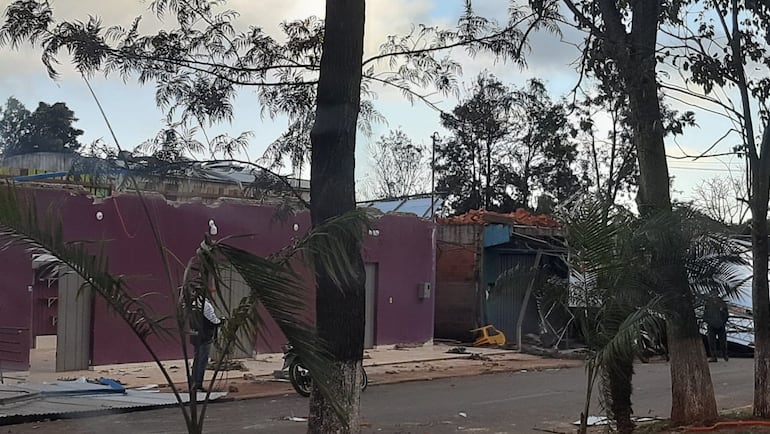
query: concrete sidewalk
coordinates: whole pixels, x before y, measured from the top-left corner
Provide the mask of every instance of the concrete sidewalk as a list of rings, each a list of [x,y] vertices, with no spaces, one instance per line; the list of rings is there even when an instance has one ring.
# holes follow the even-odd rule
[[[440,344],[428,344],[421,346],[383,346],[365,350],[364,363],[371,385],[407,381],[428,380],[436,378],[475,375],[492,372],[544,369],[555,369],[582,365],[581,361],[538,357],[509,350],[489,348],[467,347],[464,354],[448,353],[455,346]],[[3,373],[4,380],[12,384],[19,382],[49,382],[62,379],[91,378],[105,377],[119,381],[128,387],[140,387],[155,385],[165,389],[167,381],[154,363],[139,363],[97,366],[91,370],[60,372],[55,372],[55,348],[41,348],[32,351],[31,371]],[[260,354],[253,358],[238,359],[244,369],[220,372],[214,389],[227,392],[234,398],[244,398],[273,395],[291,392],[291,387],[288,382],[275,379],[272,373],[281,369],[283,362],[282,353]],[[185,365],[183,360],[163,361],[172,381],[182,389],[186,388]],[[211,378],[213,371],[207,371],[207,380]]]

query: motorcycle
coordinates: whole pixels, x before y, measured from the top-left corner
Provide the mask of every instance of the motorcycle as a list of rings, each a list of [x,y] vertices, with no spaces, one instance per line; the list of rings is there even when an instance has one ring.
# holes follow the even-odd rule
[[[288,377],[293,387],[297,393],[304,397],[309,397],[312,390],[312,377],[310,371],[303,365],[302,361],[289,343],[288,344],[283,346],[284,360],[282,371],[288,371]],[[361,391],[365,390],[368,385],[368,377],[362,366],[361,372],[362,376],[361,383]]]

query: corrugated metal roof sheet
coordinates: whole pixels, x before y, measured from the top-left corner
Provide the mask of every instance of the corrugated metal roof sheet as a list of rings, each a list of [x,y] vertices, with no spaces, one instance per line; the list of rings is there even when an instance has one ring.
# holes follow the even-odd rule
[[[394,199],[387,199],[372,201],[365,201],[358,204],[361,207],[375,208],[384,213],[404,213],[413,214],[423,218],[429,218],[436,214],[443,204],[443,199],[438,197],[432,198],[428,196],[421,195],[417,196]],[[433,209],[430,208],[433,204]]]
[[[172,393],[162,393],[155,391],[142,391],[127,389],[123,392],[108,386],[86,382],[82,380],[47,383],[22,383],[15,385],[0,385],[0,424],[13,420],[34,420],[81,413],[135,409],[144,407],[153,408],[178,404],[176,398]],[[216,400],[226,395],[226,393],[212,392],[209,399]],[[183,393],[182,398],[184,402],[189,401],[189,395]]]

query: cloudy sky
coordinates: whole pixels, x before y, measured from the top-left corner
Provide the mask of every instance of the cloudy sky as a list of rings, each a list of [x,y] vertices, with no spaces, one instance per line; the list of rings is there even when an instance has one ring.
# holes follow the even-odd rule
[[[71,68],[66,57],[62,57],[61,78],[55,82],[47,76],[38,52],[28,46],[14,52],[7,48],[0,49],[0,102],[12,95],[33,110],[39,101],[67,103],[79,119],[77,126],[85,131],[82,141],[87,144],[101,137],[111,144],[109,132],[84,82]],[[581,36],[566,28],[562,37],[544,33],[534,35],[525,70],[484,56],[472,60],[458,53],[463,63],[463,81],[468,82],[482,70],[489,70],[508,83],[520,85],[533,76],[545,80],[552,96],[557,98],[568,93],[577,83],[577,75],[572,64],[579,54],[573,44]],[[123,148],[130,149],[156,134],[163,126],[163,113],[155,106],[153,85],[142,87],[133,82],[125,83],[117,77],[96,76],[91,82]],[[374,54],[387,35],[407,33],[412,25],[418,23],[450,26],[456,22],[463,5],[463,0],[367,0],[366,53]],[[364,179],[368,172],[368,144],[390,129],[400,127],[417,142],[428,144],[433,131],[442,132],[436,112],[418,103],[411,105],[395,92],[377,88],[376,108],[387,118],[387,123],[376,125],[373,137],[360,136],[357,159],[357,179]],[[141,28],[148,32],[164,25],[147,13],[148,2],[140,0],[51,0],[55,15],[63,19],[86,19],[90,15],[99,16],[105,25],[129,25],[135,16],[145,15]],[[241,13],[237,21],[242,28],[254,24],[276,34],[279,23],[312,15],[323,16],[325,3],[321,0],[230,0],[225,5]],[[250,158],[258,157],[286,126],[286,120],[262,119],[254,92],[243,88],[236,101],[236,116],[232,123],[213,127],[209,133],[229,132],[232,136],[248,130],[254,132],[249,152]],[[670,160],[671,173],[675,176],[674,190],[682,191],[680,197],[688,198],[694,185],[704,178],[726,175],[730,169],[739,171],[742,162],[736,159],[698,161]],[[669,155],[679,155],[683,149],[692,154],[704,150],[720,136],[729,125],[723,119],[698,112],[698,127],[687,131],[686,135],[667,144]],[[508,0],[477,0],[474,4],[479,12],[504,21]],[[443,110],[451,110],[457,100],[438,97]],[[12,1],[0,0],[0,10],[4,10]],[[725,143],[720,149],[729,149],[731,143]]]

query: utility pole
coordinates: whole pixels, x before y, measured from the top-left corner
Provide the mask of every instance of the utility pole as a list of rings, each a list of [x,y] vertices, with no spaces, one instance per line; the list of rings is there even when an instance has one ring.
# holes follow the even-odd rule
[[[431,137],[432,141],[432,146],[431,169],[431,220],[435,220],[435,157],[436,145],[438,141],[439,137],[438,132],[434,132]]]

